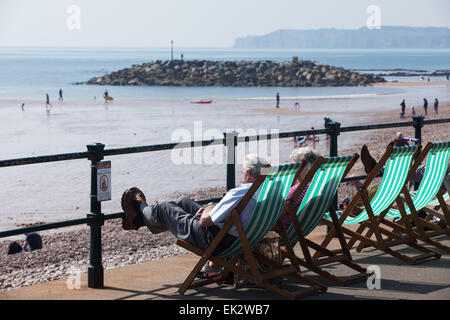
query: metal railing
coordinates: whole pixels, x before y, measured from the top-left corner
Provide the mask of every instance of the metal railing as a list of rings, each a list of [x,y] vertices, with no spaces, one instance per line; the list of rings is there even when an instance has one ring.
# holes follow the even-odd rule
[[[123,217],[124,212],[108,214],[103,214],[101,208],[101,202],[97,200],[97,164],[106,156],[120,155],[167,150],[189,148],[213,145],[224,145],[227,151],[226,180],[226,190],[234,188],[236,183],[235,173],[236,167],[235,154],[238,143],[253,141],[289,138],[317,134],[327,134],[330,140],[329,151],[329,157],[338,156],[338,137],[341,132],[348,132],[413,126],[415,130],[415,138],[422,139],[421,128],[426,124],[450,123],[450,118],[430,120],[424,120],[423,116],[414,116],[413,121],[343,127],[337,122],[331,122],[323,129],[284,132],[273,135],[239,136],[237,132],[225,132],[223,139],[219,139],[173,143],[111,149],[105,150],[103,144],[99,143],[89,144],[86,152],[68,153],[62,154],[4,160],[0,160],[0,168],[5,167],[81,159],[88,159],[90,162],[91,176],[90,211],[85,218],[64,221],[39,225],[4,231],[0,231],[0,238],[8,237],[27,233],[86,224],[90,227],[90,257],[88,271],[88,288],[103,288],[103,276],[101,230],[104,221]],[[206,199],[197,201],[201,204],[220,200],[220,198]],[[366,175],[343,179],[347,181],[365,179]]]

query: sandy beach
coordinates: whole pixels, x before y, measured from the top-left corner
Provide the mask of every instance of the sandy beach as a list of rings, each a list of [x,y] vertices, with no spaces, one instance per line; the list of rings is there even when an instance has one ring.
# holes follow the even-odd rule
[[[97,138],[109,147],[150,144],[169,140],[167,127],[172,130],[190,125],[199,118],[198,111],[185,100],[120,101],[107,105],[99,101],[73,101],[60,105],[56,104],[48,116],[40,101],[26,101],[25,112],[19,111],[20,105],[18,100],[2,100],[0,104],[0,110],[5,111],[6,119],[15,119],[10,127],[14,135],[5,146],[6,158],[67,152],[84,151],[84,143]],[[5,181],[9,181],[0,196],[1,202],[7,204],[3,209],[2,230],[24,226],[85,216],[88,211],[89,165],[85,160],[62,165],[38,165],[10,168],[1,168]],[[287,107],[277,109],[267,103],[265,107],[261,107],[261,101],[247,100],[219,100],[209,108],[202,109],[204,123],[219,123],[219,129],[230,127],[264,127],[283,128],[283,131],[308,129],[312,126],[323,128],[324,111],[330,104],[338,106],[325,114],[345,125],[410,121],[410,111],[404,120],[399,120],[399,95],[381,95],[374,98],[314,100],[303,101],[300,111]],[[196,199],[219,197],[225,192],[225,171],[222,164],[209,167],[189,165],[178,168],[169,163],[169,153],[154,155],[141,155],[113,158],[113,201],[104,203],[104,213],[121,212],[119,200],[124,189],[135,185],[141,187],[148,195],[149,201],[171,199],[183,194]],[[88,263],[89,241],[89,228],[85,226],[72,230],[62,229],[57,232],[42,232],[44,249],[19,255],[5,256],[10,242],[15,239],[23,244],[24,237],[8,238],[0,242],[0,291],[66,277],[78,269],[85,273]],[[156,259],[186,252],[174,244],[175,238],[166,233],[155,235],[143,228],[138,231],[122,231],[119,220],[107,221],[102,229],[104,267],[109,268]],[[361,133],[344,133],[339,139],[339,155],[358,154],[363,143],[367,144],[374,157],[378,159],[398,130],[408,137],[414,137],[414,128],[374,130]],[[450,141],[449,123],[423,127],[423,141]],[[450,118],[450,104],[444,99],[449,89],[441,85],[438,94],[442,96],[438,115],[434,115],[431,97],[427,119]],[[293,142],[285,140],[280,143],[280,151],[283,161],[287,162]],[[149,179],[148,174],[161,169],[162,176],[172,173],[167,184],[156,183],[158,177]],[[351,195],[352,190],[348,184],[343,184],[339,190],[339,199]],[[419,99],[423,92],[418,92],[413,100],[418,114],[424,114]],[[323,139],[315,146],[323,155],[328,153],[328,144]],[[184,183],[183,172],[188,172],[194,181],[190,186]],[[363,173],[362,166],[359,161],[351,173],[358,175]],[[186,119],[171,122],[182,109]],[[20,200],[9,195],[17,193],[19,189],[26,197]],[[61,179],[69,181],[65,187],[54,189]],[[27,133],[25,128],[33,123],[34,134]],[[357,111],[355,105],[370,106]],[[27,147],[17,149],[17,144]],[[158,118],[159,123],[150,120]],[[203,173],[197,176],[200,169]]]
[[[423,81],[417,81],[405,82],[400,81],[396,82],[379,82],[372,85],[372,86],[383,87],[402,87],[409,86],[407,87],[427,86],[450,85],[450,81],[429,81],[431,82]]]

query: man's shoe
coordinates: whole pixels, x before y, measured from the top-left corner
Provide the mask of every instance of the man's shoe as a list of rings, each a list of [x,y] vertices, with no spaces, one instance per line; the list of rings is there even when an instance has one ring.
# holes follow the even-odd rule
[[[136,216],[136,215],[140,214],[139,209],[139,205],[142,203],[146,203],[146,198],[142,191],[136,187],[126,190],[123,194],[121,200],[121,204],[123,211],[124,209],[124,214],[122,218],[122,228],[125,230],[136,230],[138,229],[133,222]]]
[[[361,151],[361,160],[364,166],[364,167],[366,174],[369,174],[374,167],[375,167],[377,163],[371,156],[366,145],[363,145]]]

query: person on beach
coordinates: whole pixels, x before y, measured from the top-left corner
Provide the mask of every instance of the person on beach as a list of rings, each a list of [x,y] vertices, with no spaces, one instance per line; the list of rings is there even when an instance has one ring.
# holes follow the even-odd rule
[[[24,251],[29,252],[36,250],[42,249],[42,241],[41,237],[38,233],[34,232],[30,233],[25,233],[26,237],[26,243],[25,241]]]
[[[302,147],[306,147],[307,145],[307,143],[305,137],[299,136],[298,137],[294,137],[294,149],[297,148]]]
[[[22,103],[21,108],[22,111],[24,111],[24,109],[25,103]]]
[[[403,100],[400,105],[401,105],[401,109],[400,118],[404,118],[405,114],[406,105],[405,100],[404,98]]]
[[[108,99],[106,99],[110,96],[109,95],[107,88],[104,93],[105,104],[106,102],[107,104]]]
[[[299,176],[292,186],[289,190],[287,197],[287,199],[290,199],[302,181],[305,177],[307,173],[317,159],[321,155],[310,147],[305,147],[300,149],[294,149],[290,155],[290,159],[294,162],[306,162],[306,166],[301,172]],[[297,211],[310,185],[309,183],[308,183],[294,203],[294,210]],[[285,214],[283,218],[283,222],[287,229],[291,225],[292,221],[289,214]]]
[[[245,157],[241,172],[242,178],[242,185],[227,192],[220,202],[215,205],[211,204],[204,207],[187,197],[181,197],[174,201],[166,201],[148,205],[144,193],[139,189],[134,187],[125,191],[122,196],[121,203],[124,214],[122,221],[122,227],[126,230],[136,230],[145,225],[153,234],[169,231],[176,237],[180,238],[201,249],[206,250],[229,218],[231,213],[245,195],[253,183],[265,168],[270,168],[270,163],[255,154],[250,154]],[[219,244],[215,252],[216,254],[224,251],[235,242],[238,236],[237,229],[233,226]],[[244,228],[248,225],[260,191],[260,188],[246,206],[240,216]]]
[[[63,92],[61,87],[59,90],[59,101],[63,101]]]
[[[426,98],[423,98],[424,103],[423,106],[425,115],[427,115],[428,102]]]
[[[18,243],[15,241],[9,244],[8,249],[7,255],[17,254],[18,253],[22,253],[23,251],[22,246]]]
[[[409,142],[419,143],[420,141],[419,139],[413,138],[404,137],[402,133],[400,132],[398,132],[395,139],[392,142],[396,148],[397,147],[409,146]]]
[[[279,106],[280,100],[280,96],[278,92],[277,91],[276,98],[276,108],[280,108],[280,104]]]
[[[437,115],[438,114],[438,110],[439,102],[437,98],[435,98],[434,105],[435,114]]]
[[[299,110],[300,109],[300,105],[299,102],[295,102],[294,107],[294,109]]]
[[[311,140],[313,143],[313,149],[315,149],[316,142],[320,141],[319,140],[319,137],[314,134],[313,134],[306,136],[306,141],[307,141]],[[313,127],[311,127],[311,130],[315,130],[315,128]]]
[[[47,92],[46,97],[46,108],[48,111],[48,106],[52,107],[51,103],[50,102],[49,94]]]
[[[414,106],[411,106],[411,110],[412,116],[415,116],[416,114]]]

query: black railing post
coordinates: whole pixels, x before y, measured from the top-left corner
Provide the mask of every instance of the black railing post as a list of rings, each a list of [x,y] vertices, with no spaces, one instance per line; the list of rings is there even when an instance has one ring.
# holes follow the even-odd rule
[[[100,143],[95,143],[93,144],[87,145],[88,153],[89,153],[88,158],[91,162],[91,181],[90,204],[90,212],[87,216],[93,220],[89,223],[90,229],[90,263],[88,269],[88,288],[103,288],[104,282],[102,260],[101,226],[104,224],[104,216],[101,211],[101,202],[97,201],[97,163],[103,159],[104,145]]]
[[[329,155],[331,157],[336,157],[338,154],[338,137],[340,134],[340,129],[341,123],[337,122],[330,122],[327,127],[328,131],[328,134],[330,138]]]
[[[413,116],[413,126],[415,129],[415,138],[419,140],[420,143],[422,143],[422,131],[421,129],[424,125],[424,117],[420,115]]]
[[[236,155],[235,154],[236,149],[235,148],[237,144],[237,139],[238,133],[235,131],[226,131],[224,134],[224,143],[226,147],[227,166],[227,170],[226,189],[228,191],[231,189],[235,188],[236,183],[235,174]]]
[[[330,139],[329,154],[330,157],[334,157],[338,156],[338,137],[340,134],[340,129],[341,123],[332,121],[334,122],[332,122],[328,123],[327,127],[328,131],[328,134]],[[337,191],[332,203],[336,211],[338,208],[338,198]],[[328,224],[327,226],[327,234],[329,230],[330,230]]]

